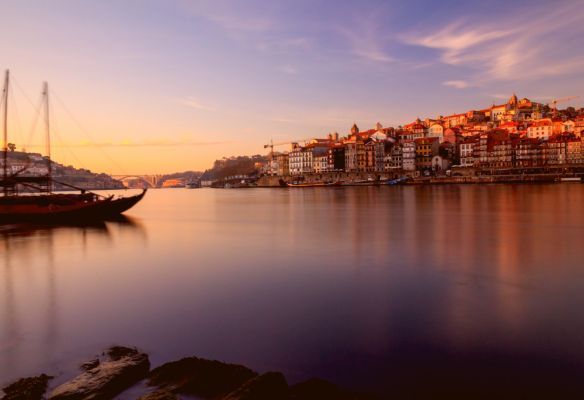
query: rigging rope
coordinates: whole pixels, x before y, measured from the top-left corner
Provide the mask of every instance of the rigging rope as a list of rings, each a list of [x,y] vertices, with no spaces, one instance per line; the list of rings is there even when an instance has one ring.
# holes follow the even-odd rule
[[[18,109],[15,99],[15,96],[11,85],[9,89],[8,95],[10,96],[10,102],[9,104],[11,105],[10,110],[13,110],[15,116],[17,129],[12,131],[16,133],[16,139],[18,139],[22,140],[22,126]],[[17,141],[12,142],[17,144]]]
[[[71,111],[67,108],[61,98],[57,95],[53,89],[51,91],[52,97],[56,98],[59,103],[72,120],[77,126],[86,136],[92,144],[94,144],[111,163],[123,174],[128,174],[128,172],[107,153],[101,146],[97,145],[97,143],[89,133],[82,125],[73,115]]]
[[[15,85],[30,104],[35,112],[33,122],[31,128],[27,137],[27,141],[24,144],[26,147],[33,146],[32,139],[33,135],[36,130],[37,125],[41,111],[42,103],[42,94],[39,98],[38,104],[35,106],[31,99],[30,99],[26,93],[22,88],[14,76],[10,77],[15,84]]]

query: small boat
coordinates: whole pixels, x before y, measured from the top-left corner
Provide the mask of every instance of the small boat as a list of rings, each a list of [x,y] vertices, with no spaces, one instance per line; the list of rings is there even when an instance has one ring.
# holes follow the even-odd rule
[[[382,182],[379,177],[376,179],[359,180],[353,181],[343,181],[342,184],[344,186],[377,186],[381,184]]]
[[[404,183],[412,178],[405,176],[403,177],[402,177],[386,181],[385,184],[388,185],[397,185],[403,183]]]
[[[52,162],[50,158],[50,146],[46,146],[48,150],[47,161],[47,174],[43,176],[22,176],[28,167],[21,168],[18,172],[8,173],[8,135],[7,128],[9,71],[6,71],[2,101],[3,105],[4,124],[3,173],[0,183],[3,195],[0,199],[0,224],[21,222],[34,223],[64,223],[90,221],[101,221],[118,216],[132,207],[145,196],[146,190],[135,196],[115,198],[111,196],[103,196],[69,184],[55,181],[52,177]],[[48,144],[50,144],[48,101],[48,86],[46,81],[43,86],[43,95]],[[58,183],[80,191],[80,194],[64,194],[52,193],[52,182]],[[37,191],[35,193],[18,193],[21,188]]]
[[[279,182],[280,186],[285,187],[301,187],[305,188],[310,187],[334,187],[341,186],[343,182],[337,181],[339,182],[314,182],[310,183],[302,182],[287,182],[280,178]]]
[[[199,181],[191,181],[186,184],[186,188],[188,189],[192,189],[201,188],[201,182]]]
[[[560,177],[560,182],[565,183],[578,183],[582,182],[582,179],[579,177],[562,177],[561,179]]]

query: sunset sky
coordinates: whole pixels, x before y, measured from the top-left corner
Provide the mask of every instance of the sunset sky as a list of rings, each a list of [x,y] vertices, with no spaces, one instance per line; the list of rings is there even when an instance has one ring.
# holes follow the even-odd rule
[[[506,100],[512,93],[543,102],[568,96],[584,95],[584,2],[580,1],[347,1],[288,1],[102,0],[98,1],[66,0],[40,1],[4,0],[0,28],[0,69],[10,69],[13,78],[10,119],[11,141],[28,150],[42,150],[43,137],[39,127],[31,134],[34,112],[43,80],[50,82],[55,161],[115,174],[158,173],[204,169],[223,156],[264,153],[263,143],[322,136],[333,130],[345,135],[354,121],[362,128],[372,127],[378,120],[385,126],[406,123],[414,119],[466,111]],[[583,106],[584,97],[560,106]]]

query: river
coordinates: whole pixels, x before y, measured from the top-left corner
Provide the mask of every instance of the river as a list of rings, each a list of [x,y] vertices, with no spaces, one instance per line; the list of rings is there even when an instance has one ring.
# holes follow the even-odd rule
[[[71,376],[79,364],[113,344],[136,346],[150,354],[153,366],[191,354],[241,364],[258,371],[281,370],[291,383],[317,376],[348,387],[382,393],[413,390],[417,386],[451,387],[455,385],[524,387],[548,382],[577,386],[584,370],[584,184],[552,184],[548,185],[518,185],[256,189],[165,189],[149,191],[144,201],[128,212],[128,220],[83,227],[0,227],[0,384],[41,372],[57,373],[56,383]]]

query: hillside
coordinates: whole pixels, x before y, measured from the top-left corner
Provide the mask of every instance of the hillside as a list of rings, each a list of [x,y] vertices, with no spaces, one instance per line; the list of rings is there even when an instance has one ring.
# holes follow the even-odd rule
[[[57,191],[62,190],[71,190],[67,185],[70,185],[84,189],[92,190],[103,189],[119,189],[124,188],[122,183],[103,173],[95,173],[89,170],[66,166],[56,162],[51,161],[52,175],[55,181],[67,184],[65,185],[55,183],[53,190]],[[8,151],[8,175],[17,173],[21,176],[42,176],[47,174],[48,170],[48,166],[47,159],[42,154],[16,151]],[[3,151],[0,151],[0,167],[3,168]]]

